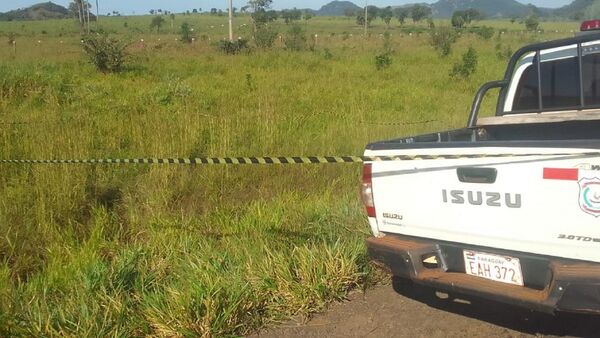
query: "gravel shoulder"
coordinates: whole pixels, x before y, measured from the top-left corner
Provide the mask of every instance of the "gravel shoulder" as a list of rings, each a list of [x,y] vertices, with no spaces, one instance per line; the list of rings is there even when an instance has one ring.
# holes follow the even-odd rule
[[[568,314],[554,316],[538,313],[515,307],[477,299],[443,299],[431,289],[412,285],[406,286],[393,285],[382,285],[366,291],[352,293],[346,302],[334,304],[325,313],[316,315],[306,323],[292,321],[251,336],[260,338],[299,337],[467,337],[600,337],[600,318],[591,316]]]

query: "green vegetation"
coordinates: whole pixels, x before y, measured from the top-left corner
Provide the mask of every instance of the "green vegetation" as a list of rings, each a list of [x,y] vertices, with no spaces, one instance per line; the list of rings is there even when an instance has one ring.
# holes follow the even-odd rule
[[[300,51],[306,49],[307,43],[306,33],[303,27],[299,24],[292,24],[288,30],[284,42],[285,46],[287,50],[294,51]]]
[[[369,230],[359,199],[360,167],[352,165],[278,167],[90,166],[3,166],[0,181],[0,336],[237,336],[296,315],[307,315],[323,309],[330,301],[344,298],[350,289],[364,287],[378,280],[367,260],[363,242]],[[568,36],[578,23],[541,22],[545,33],[524,32],[522,25],[487,20],[481,24],[507,32],[489,41],[465,30],[452,47],[456,51],[443,60],[431,46],[427,25],[372,22],[371,37],[364,37],[354,18],[314,18],[303,24],[307,34],[320,36],[314,50],[287,51],[283,40],[273,39],[272,48],[225,56],[213,44],[227,37],[225,17],[205,15],[176,15],[173,27],[150,32],[152,16],[100,18],[102,28],[120,41],[136,41],[128,46],[129,62],[120,73],[99,73],[83,51],[78,25],[71,20],[0,23],[0,32],[6,39],[12,31],[19,48],[16,53],[6,42],[0,44],[0,158],[86,158],[360,154],[370,141],[464,126],[472,96],[481,83],[502,77],[506,62],[497,58],[495,45],[518,47],[530,42]],[[471,46],[477,51],[478,66],[467,81],[457,81],[449,76],[454,62]],[[395,60],[382,72],[375,71],[373,61],[387,38]],[[242,15],[236,18],[236,33],[255,45],[252,18]],[[187,21],[199,38],[188,44],[181,44],[179,27]],[[289,29],[281,20],[264,24],[277,35]],[[427,120],[433,123],[396,126],[385,123],[408,123]],[[495,102],[487,99],[483,111],[491,113]],[[435,22],[438,27],[449,27],[449,20]]]
[[[524,23],[527,30],[531,31],[535,31],[538,30],[539,26],[540,25],[539,20],[536,16],[532,15],[527,18]]]
[[[218,46],[220,50],[224,53],[229,55],[233,55],[248,51],[249,49],[249,45],[248,40],[242,38],[233,41],[225,40],[220,40]]]
[[[476,71],[477,66],[478,62],[478,58],[476,50],[471,46],[467,51],[462,57],[462,61],[458,63],[454,64],[454,66],[451,73],[450,72],[451,77],[460,78],[466,79],[473,75]]]
[[[430,34],[430,42],[434,49],[438,52],[441,57],[449,56],[452,50],[452,45],[457,41],[459,36],[457,31],[449,27],[442,27],[435,29],[431,29]]]
[[[474,21],[480,21],[484,19],[485,15],[474,9],[470,9],[463,11],[455,11],[452,16],[451,21],[453,27],[458,28],[462,28],[465,26],[469,25]]]
[[[161,16],[155,16],[152,20],[150,24],[150,29],[156,29],[156,31],[159,35],[160,34],[160,30],[164,23],[165,23],[165,19]]]
[[[101,72],[119,72],[122,70],[127,58],[127,43],[123,42],[116,38],[110,36],[106,33],[99,33],[87,35],[83,38],[82,43],[83,50],[87,55],[93,65]]]
[[[181,25],[180,32],[180,41],[184,43],[188,43],[188,44],[192,43],[195,39],[192,27],[186,22],[185,22]]]

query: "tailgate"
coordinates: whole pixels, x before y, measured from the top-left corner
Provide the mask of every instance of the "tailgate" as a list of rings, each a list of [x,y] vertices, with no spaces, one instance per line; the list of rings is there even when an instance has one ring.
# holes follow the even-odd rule
[[[560,257],[600,262],[600,157],[584,156],[583,152],[594,152],[598,149],[514,148],[470,148],[413,149],[366,151],[369,156],[425,155],[492,154],[547,154],[566,153],[575,155],[561,156],[548,155],[522,157],[441,159],[429,160],[379,162],[373,163],[373,189],[378,231],[460,243]]]

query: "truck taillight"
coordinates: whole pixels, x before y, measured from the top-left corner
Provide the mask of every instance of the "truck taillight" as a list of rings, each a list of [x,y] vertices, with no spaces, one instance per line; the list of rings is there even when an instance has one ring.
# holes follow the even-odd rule
[[[587,20],[589,21],[584,21],[581,25],[581,31],[587,31],[600,30],[600,20]]]
[[[363,167],[363,175],[361,193],[362,200],[366,208],[369,217],[376,217],[376,212],[374,203],[372,183],[372,164],[365,164]]]

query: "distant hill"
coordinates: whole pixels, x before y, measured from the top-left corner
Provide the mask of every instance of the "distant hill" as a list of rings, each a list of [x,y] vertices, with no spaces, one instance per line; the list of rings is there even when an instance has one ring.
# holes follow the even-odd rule
[[[551,15],[553,10],[545,8],[540,8],[530,5],[526,5],[515,0],[439,0],[431,5],[423,4],[431,7],[434,16],[440,18],[449,18],[456,10],[464,10],[472,8],[484,13],[490,18],[523,17],[532,14],[536,14],[542,16]],[[363,8],[350,1],[334,1],[320,8],[315,14],[326,16],[343,16],[348,8],[353,11],[361,10]],[[580,2],[592,3],[595,0],[574,0],[573,4],[569,5],[578,8],[583,6],[574,3]],[[415,4],[410,4],[406,5],[392,7],[408,7]]]
[[[562,7],[555,10],[553,14],[557,16],[565,17],[570,18],[575,18],[579,19],[585,17],[587,13],[595,1],[593,0],[575,0],[570,4]]]
[[[363,8],[358,6],[352,2],[348,1],[333,1],[323,6],[320,10],[316,11],[316,14],[322,16],[341,16],[345,15],[346,11],[350,10],[354,12]]]
[[[37,4],[27,8],[14,10],[4,13],[0,13],[0,21],[34,20],[57,19],[61,19],[71,17],[68,9],[62,6],[49,2],[43,3]]]
[[[453,12],[459,10],[464,10],[472,8],[484,13],[490,18],[511,17],[521,17],[529,15],[533,11],[537,11],[539,15],[545,15],[552,11],[550,9],[538,8],[523,4],[514,0],[439,0],[439,1],[431,5],[434,17],[440,17],[444,18],[451,17]]]

